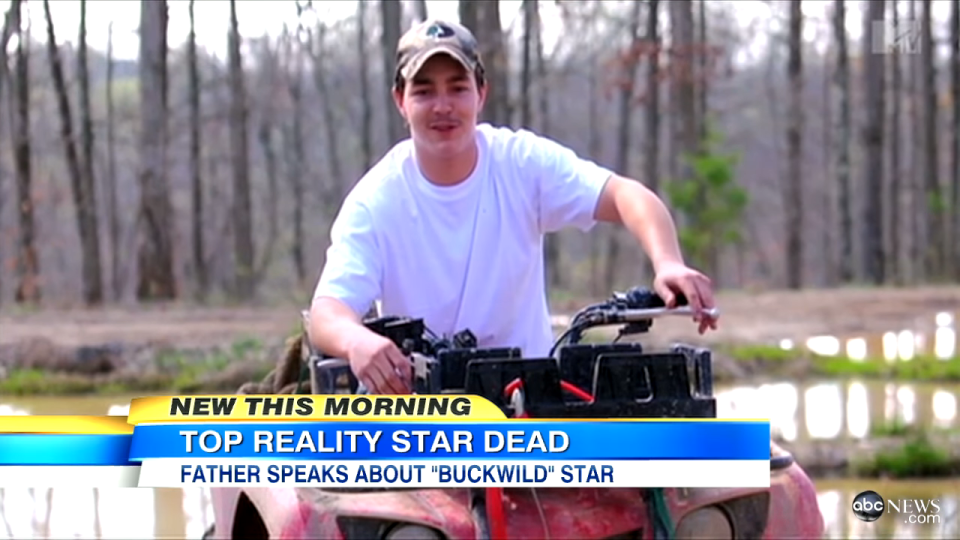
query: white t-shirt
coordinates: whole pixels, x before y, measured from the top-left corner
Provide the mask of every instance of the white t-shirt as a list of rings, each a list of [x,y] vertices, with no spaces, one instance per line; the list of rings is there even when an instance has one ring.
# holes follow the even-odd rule
[[[477,129],[479,156],[477,167],[466,181],[451,187],[436,186],[421,175],[410,139],[398,143],[350,190],[334,223],[326,263],[313,296],[338,298],[362,316],[379,299],[382,314],[421,318],[437,335],[448,336],[467,328],[477,337],[479,347],[520,347],[525,357],[546,357],[553,341],[545,288],[543,235],[571,225],[587,231],[595,224],[594,213],[602,190],[612,172],[577,156],[572,150],[527,131],[519,131],[482,124]]]

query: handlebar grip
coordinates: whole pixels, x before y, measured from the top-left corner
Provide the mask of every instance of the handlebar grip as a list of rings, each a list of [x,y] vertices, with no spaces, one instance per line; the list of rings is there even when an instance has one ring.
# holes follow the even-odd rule
[[[656,308],[663,308],[667,307],[663,298],[655,292],[645,287],[637,287],[630,290],[626,296],[628,303],[631,307],[639,309]],[[675,307],[681,307],[690,306],[687,298],[681,293],[675,293]]]

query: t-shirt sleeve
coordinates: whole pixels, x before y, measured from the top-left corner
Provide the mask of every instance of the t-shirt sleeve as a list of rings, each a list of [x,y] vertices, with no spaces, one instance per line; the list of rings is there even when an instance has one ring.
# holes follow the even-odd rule
[[[382,263],[373,220],[367,207],[348,197],[331,227],[331,243],[327,251],[325,264],[312,298],[331,297],[341,301],[354,310],[362,318],[381,295],[381,283]]]
[[[554,232],[569,226],[573,226],[585,231],[590,229],[596,222],[595,213],[601,192],[612,174],[610,170],[579,156],[571,149],[549,139],[527,132],[522,132],[523,141],[522,145],[524,173],[537,179],[537,202],[539,210],[539,224],[542,233]]]

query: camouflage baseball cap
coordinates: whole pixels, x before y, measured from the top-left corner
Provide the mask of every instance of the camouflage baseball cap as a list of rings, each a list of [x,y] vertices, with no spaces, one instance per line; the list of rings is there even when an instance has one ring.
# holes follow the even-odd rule
[[[476,39],[470,30],[460,24],[433,19],[429,19],[415,25],[399,39],[397,51],[397,66],[395,76],[395,81],[409,80],[423,67],[427,60],[439,53],[447,54],[457,60],[470,72],[482,71],[483,68]]]

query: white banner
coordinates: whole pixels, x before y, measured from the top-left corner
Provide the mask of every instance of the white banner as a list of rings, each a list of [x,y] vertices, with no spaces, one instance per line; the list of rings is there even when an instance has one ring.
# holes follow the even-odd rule
[[[141,465],[139,487],[233,486],[268,487],[277,485],[336,488],[388,487],[405,488],[514,487],[537,486],[547,488],[580,487],[641,488],[656,487],[683,487],[694,488],[717,487],[770,487],[769,460],[701,460],[617,461],[546,460],[542,461],[514,460],[330,460],[202,459],[187,460],[171,458],[147,460]]]
[[[138,479],[141,467],[133,466],[73,466],[62,465],[58,466],[0,466],[0,488],[22,487],[27,488],[84,488],[88,487],[111,488],[117,487],[128,488],[134,488],[139,486]]]

